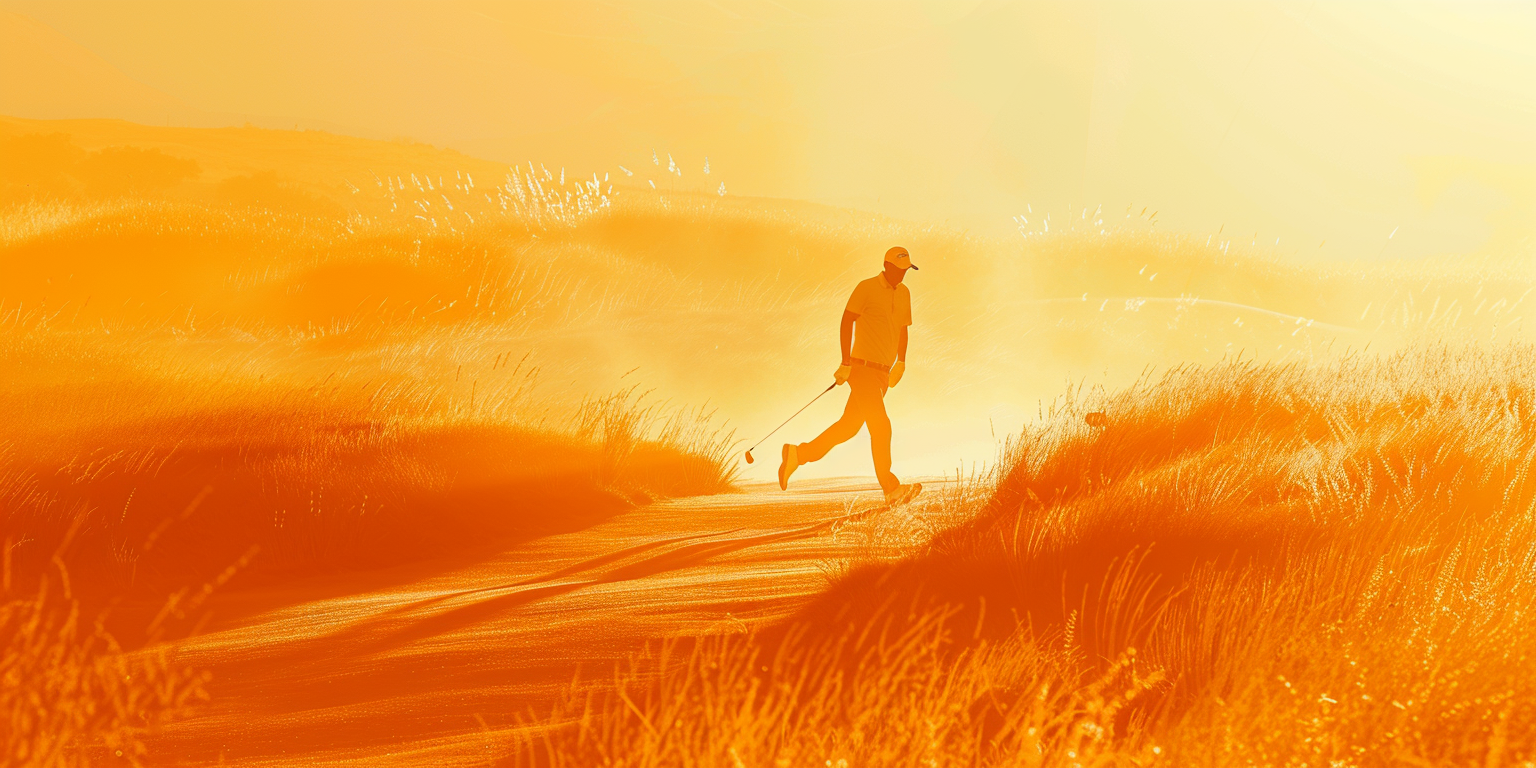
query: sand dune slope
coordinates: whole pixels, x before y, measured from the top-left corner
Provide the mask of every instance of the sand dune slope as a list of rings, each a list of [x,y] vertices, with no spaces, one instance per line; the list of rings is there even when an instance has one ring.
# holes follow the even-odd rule
[[[833,481],[807,484],[785,495],[770,486],[752,486],[744,493],[667,501],[631,511],[588,530],[539,539],[475,564],[377,576],[393,581],[349,595],[349,583],[316,581],[272,593],[242,595],[214,608],[223,624],[185,644],[184,658],[213,672],[214,705],[203,716],[177,725],[156,745],[163,759],[243,765],[359,764],[428,765],[481,764],[510,741],[495,732],[514,727],[579,676],[600,680],[611,675],[614,663],[661,637],[734,631],[787,615],[825,587],[829,565],[848,559],[900,555],[903,537],[887,535],[891,524],[928,527],[946,522],[938,490],[903,512],[881,510],[876,487]],[[287,606],[261,611],[262,603]]]

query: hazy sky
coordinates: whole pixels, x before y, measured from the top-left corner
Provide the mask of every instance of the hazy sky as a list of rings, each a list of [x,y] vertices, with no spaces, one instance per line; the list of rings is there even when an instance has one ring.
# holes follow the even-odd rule
[[[309,126],[384,138],[406,136],[496,159],[541,161],[583,171],[626,167],[663,182],[650,154],[678,159],[686,185],[700,181],[705,156],[730,192],[811,199],[998,232],[1029,205],[1060,220],[1083,207],[1158,209],[1161,228],[1279,241],[1279,253],[1338,258],[1530,251],[1536,206],[1536,3],[1311,3],[761,2],[88,2],[0,0],[1,55],[0,112],[38,117],[109,116],[205,124],[253,121],[272,126]]]

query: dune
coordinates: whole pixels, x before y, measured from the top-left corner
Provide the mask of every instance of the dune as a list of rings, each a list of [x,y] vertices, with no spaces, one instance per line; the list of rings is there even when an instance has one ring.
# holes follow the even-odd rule
[[[5,627],[29,627],[8,658],[44,699],[68,688],[115,703],[112,718],[57,726],[91,749],[260,763],[374,759],[406,749],[423,764],[484,760],[465,734],[493,730],[491,752],[516,761],[533,733],[572,766],[627,752],[649,761],[883,760],[895,751],[982,764],[1047,742],[1119,757],[1192,749],[1261,710],[1289,724],[1325,712],[1287,706],[1269,683],[1282,674],[1316,703],[1358,683],[1373,687],[1348,715],[1380,731],[1337,730],[1336,751],[1409,733],[1383,706],[1477,736],[1475,755],[1526,722],[1492,680],[1525,674],[1521,661],[1480,656],[1466,626],[1526,641],[1483,596],[1521,590],[1507,564],[1520,561],[1528,360],[1523,319],[1532,279],[1523,261],[1313,264],[1279,259],[1252,242],[1158,232],[1156,213],[1086,209],[1001,239],[824,205],[642,187],[621,171],[501,165],[418,144],[254,128],[164,128],[114,121],[1,119],[0,124],[0,408],[0,498],[5,499]],[[927,479],[936,491],[908,513],[876,514],[861,493],[869,459],[856,440],[796,479],[826,491],[809,504],[760,492],[773,463],[737,464],[738,437],[761,435],[827,384],[845,292],[897,241],[917,260],[912,372],[891,397],[899,475]],[[1401,647],[1454,666],[1469,698],[1407,694]],[[604,668],[640,653],[619,684],[563,686],[581,666]],[[1445,729],[1394,745],[1421,759],[1452,759]],[[1004,450],[986,485],[931,480]],[[121,664],[159,686],[155,705],[135,714]],[[783,434],[804,440],[842,406],[828,396]],[[1405,628],[1444,608],[1470,621],[1420,636]],[[1306,741],[1284,729],[1240,739],[1282,752]],[[1368,680],[1345,679],[1340,647],[1382,672]],[[325,728],[393,712],[334,743]],[[1448,350],[1375,362],[1375,355],[1422,348],[1428,338]],[[1347,645],[1361,623],[1384,626],[1384,639]],[[479,671],[448,684],[434,675],[452,661]],[[239,724],[253,740],[234,750],[218,734]],[[891,710],[892,691],[923,705]],[[1326,589],[1355,598],[1308,602]]]
[[[1433,763],[1526,758],[1536,749],[1529,688],[1532,532],[1530,346],[1489,350],[1431,349],[1379,360],[1347,359],[1321,369],[1277,365],[1188,368],[1102,398],[1062,402],[1047,422],[1011,441],[987,499],[969,520],[936,534],[925,551],[899,561],[867,564],[840,577],[792,616],[757,632],[704,638],[641,657],[607,686],[573,686],[539,727],[514,735],[514,762],[579,766],[622,754],[630,764],[788,763],[1015,765],[1134,764],[1282,764],[1353,759]],[[1083,422],[1090,411],[1108,417],[1101,428]]]

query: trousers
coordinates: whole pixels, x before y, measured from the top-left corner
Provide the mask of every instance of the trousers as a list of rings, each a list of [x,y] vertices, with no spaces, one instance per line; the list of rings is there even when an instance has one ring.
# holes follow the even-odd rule
[[[891,446],[892,427],[882,399],[888,388],[888,373],[862,366],[856,366],[852,370],[848,382],[851,391],[842,416],[813,440],[797,446],[798,461],[803,464],[819,460],[833,448],[857,435],[861,427],[868,426],[875,474],[882,489],[889,492],[899,486],[899,481],[891,472]]]

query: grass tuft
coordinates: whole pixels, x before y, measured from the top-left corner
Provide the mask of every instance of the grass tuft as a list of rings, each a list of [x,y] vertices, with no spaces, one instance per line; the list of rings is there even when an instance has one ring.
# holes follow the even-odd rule
[[[206,699],[207,676],[179,662],[172,646],[134,653],[125,652],[99,619],[92,620],[72,594],[67,572],[61,566],[32,593],[20,594],[7,589],[0,607],[0,724],[0,763],[19,766],[84,766],[96,764],[151,765],[147,740],[159,727],[189,713]]]
[[[637,660],[610,684],[575,687],[544,722],[530,723],[512,763],[546,765],[1188,765],[1518,764],[1536,757],[1536,530],[1536,486],[1529,478],[1536,446],[1535,347],[1422,349],[1385,359],[1347,358],[1325,367],[1240,364],[1178,368],[1117,393],[1070,393],[1041,424],[1013,438],[971,520],[936,535],[924,549],[900,561],[868,561],[844,574],[792,621],[751,634],[672,642]],[[1082,417],[1099,411],[1107,416],[1103,427],[1090,427]]]

